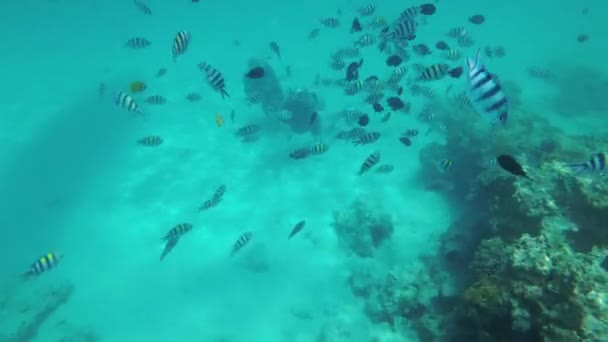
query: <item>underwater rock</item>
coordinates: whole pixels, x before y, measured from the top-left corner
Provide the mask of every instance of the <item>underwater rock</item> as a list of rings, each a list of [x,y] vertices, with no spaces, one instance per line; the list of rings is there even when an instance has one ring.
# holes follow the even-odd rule
[[[355,254],[360,257],[373,257],[375,249],[379,248],[383,242],[391,237],[394,229],[393,223],[390,214],[384,212],[379,208],[372,205],[361,200],[355,200],[346,210],[334,212],[334,219],[332,225],[342,246],[347,250]]]
[[[282,106],[282,109],[287,110],[293,115],[287,120],[282,121],[289,126],[293,132],[298,134],[310,132],[314,135],[320,134],[322,119],[319,111],[324,107],[315,93],[299,89],[301,90],[289,91],[286,99]]]
[[[263,67],[264,71],[264,77],[252,79],[253,78],[243,77],[243,82],[246,94],[248,98],[256,98],[264,111],[268,114],[280,110],[284,100],[284,95],[278,78],[272,67],[266,62],[262,60],[251,58],[248,63],[249,68]]]

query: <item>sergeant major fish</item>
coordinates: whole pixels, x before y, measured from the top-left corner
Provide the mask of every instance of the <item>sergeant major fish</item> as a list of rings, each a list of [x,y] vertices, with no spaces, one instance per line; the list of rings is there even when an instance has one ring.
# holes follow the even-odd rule
[[[498,123],[505,124],[507,120],[509,110],[508,101],[504,93],[500,84],[494,75],[487,71],[483,65],[482,66],[479,59],[480,51],[478,48],[475,59],[467,58],[466,61],[468,69],[467,80],[469,98],[472,106],[481,116],[487,119],[494,125]]]

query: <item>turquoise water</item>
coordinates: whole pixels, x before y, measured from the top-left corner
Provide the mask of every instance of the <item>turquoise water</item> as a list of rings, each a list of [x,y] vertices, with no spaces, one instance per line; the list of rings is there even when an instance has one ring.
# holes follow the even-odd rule
[[[86,341],[88,335],[106,341],[314,341],[325,332],[327,341],[424,341],[408,318],[395,325],[372,321],[365,311],[366,301],[352,292],[352,274],[363,272],[378,280],[393,272],[400,283],[421,286],[419,300],[425,306],[436,291],[458,291],[450,280],[434,282],[426,260],[439,252],[440,237],[460,215],[466,196],[426,190],[422,179],[441,177],[420,155],[426,145],[447,141],[441,134],[424,135],[425,127],[415,117],[423,105],[421,98],[403,94],[413,105],[412,115],[395,114],[384,124],[361,96],[346,96],[340,87],[315,85],[316,77],[340,79],[345,73],[328,67],[329,55],[339,48],[351,46],[357,35],[347,33],[358,8],[369,3],[360,1],[232,2],[147,1],[153,15],[142,15],[130,1],[7,1],[0,6],[1,36],[3,44],[0,136],[1,194],[0,219],[3,235],[0,257],[0,341]],[[605,105],[578,112],[579,106],[598,98],[562,98],[567,116],[553,104],[564,83],[549,83],[529,77],[525,69],[538,65],[582,88],[595,78],[605,85],[606,31],[601,25],[608,9],[601,1],[509,1],[491,2],[439,0],[436,13],[420,26],[415,43],[426,42],[436,53],[409,61],[440,62],[434,44],[452,27],[466,26],[476,44],[463,50],[458,66],[480,46],[503,45],[506,57],[482,60],[489,70],[521,88],[521,108],[512,113],[512,128],[526,115],[544,119],[567,134],[605,136]],[[301,89],[316,93],[324,105],[319,111],[321,134],[298,134],[269,117],[258,105],[248,105],[242,79],[252,57],[266,62],[273,68],[284,91]],[[346,247],[334,226],[334,211],[345,212],[358,199],[391,216],[394,233],[368,258],[359,257]],[[334,138],[338,130],[351,127],[340,122],[341,110],[356,106],[373,117],[369,128],[383,134],[378,143],[357,147]],[[140,79],[149,87],[144,93],[134,95],[145,113],[142,119],[115,105],[111,94]],[[377,47],[361,48],[362,78],[391,73]],[[38,257],[52,251],[64,256],[55,269],[23,282],[19,277]],[[196,64],[208,62],[223,73],[230,98],[225,100],[209,87]],[[165,245],[160,239],[172,227],[186,221],[195,226],[161,263],[158,259]],[[396,166],[392,173],[356,175],[364,159],[378,149],[383,162]],[[178,30],[187,30],[193,35],[188,51],[173,63],[171,51],[172,41]],[[419,2],[377,2],[376,14],[393,21],[406,8]],[[296,161],[287,156],[295,149],[318,142],[329,145],[327,153]],[[259,141],[242,144],[234,129],[252,123],[262,125]],[[462,91],[466,82],[464,77],[433,82],[438,104],[446,105],[442,96],[448,84]],[[228,191],[218,206],[199,213],[198,207],[223,183]],[[48,315],[40,315],[41,310],[68,288],[73,289],[67,301]],[[408,149],[398,142],[400,132],[418,126],[422,132]],[[148,49],[130,50],[122,44],[133,36],[147,37],[152,43]],[[157,147],[144,147],[134,142],[147,135],[160,135],[165,142]],[[229,254],[240,235],[252,231],[253,239],[231,258]],[[453,135],[480,120],[472,114],[448,129]],[[320,26],[320,18],[336,17],[343,23],[337,30]],[[165,105],[149,105],[142,100],[149,95],[161,95],[168,99]],[[306,219],[305,229],[293,239],[286,239],[294,224]],[[484,13],[487,22],[476,27],[467,22],[469,15]],[[187,102],[184,97],[194,90],[202,95],[201,102]],[[515,140],[541,138],[546,132],[541,129],[532,136],[511,136]],[[275,40],[281,48],[280,61],[267,45]],[[314,27],[322,30],[317,40],[306,38]],[[22,322],[28,322],[36,333],[24,334]],[[585,32],[591,39],[578,44],[576,36]],[[97,94],[100,82],[108,86],[106,95]],[[160,67],[169,69],[163,78],[154,77]],[[221,128],[216,123],[216,112],[225,119]]]

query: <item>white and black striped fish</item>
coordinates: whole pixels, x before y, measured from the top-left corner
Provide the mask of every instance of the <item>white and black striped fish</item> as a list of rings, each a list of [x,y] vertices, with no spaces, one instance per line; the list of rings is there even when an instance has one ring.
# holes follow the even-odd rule
[[[380,133],[376,132],[368,132],[354,140],[353,141],[354,146],[370,144],[376,142],[380,137]]]
[[[142,112],[140,108],[134,99],[129,94],[122,92],[118,92],[115,98],[115,104],[122,108],[127,110],[138,114],[142,114]]]
[[[578,163],[566,165],[569,167],[577,174],[585,172],[592,173],[597,173],[601,175],[605,174],[607,167],[607,159],[608,153],[604,152],[600,152],[592,155],[589,160],[585,163]]]
[[[503,91],[499,82],[495,76],[486,70],[479,60],[480,51],[479,48],[474,59],[470,58],[466,59],[468,70],[467,78],[469,99],[474,109],[482,116],[489,120],[493,125],[498,123],[505,124],[508,117],[509,108],[508,101]]]
[[[368,5],[360,7],[358,10],[359,14],[363,16],[370,16],[374,13],[376,8],[374,4],[368,4]]]
[[[221,72],[210,65],[204,62],[198,65],[199,69],[204,72],[209,85],[215,90],[219,92],[223,98],[230,97],[230,96],[225,89],[225,81],[223,76]]]
[[[40,257],[37,261],[32,264],[26,272],[21,275],[23,279],[27,279],[33,276],[37,276],[41,274],[50,270],[56,266],[62,258],[62,256],[52,252],[50,252]]]
[[[408,19],[400,19],[395,22],[390,28],[383,30],[386,38],[396,41],[412,40],[417,36],[415,36],[417,25],[415,21]]]
[[[233,255],[241,249],[246,245],[248,244],[251,239],[253,234],[250,232],[245,232],[240,236],[234,244],[231,252],[231,256]]]
[[[368,156],[361,166],[358,175],[362,175],[364,173],[368,171],[373,167],[380,161],[380,156],[381,158],[380,152],[377,151]]]
[[[192,230],[193,226],[192,224],[188,223],[180,223],[170,229],[162,239],[165,240],[169,240],[175,238],[179,238],[187,233]]]
[[[191,38],[191,36],[189,32],[184,30],[180,30],[176,35],[174,39],[172,51],[173,52],[173,56],[174,62],[178,56],[184,54],[187,50],[189,46]]]
[[[147,48],[151,44],[149,40],[143,37],[134,37],[129,39],[124,43],[124,47],[127,47],[133,49],[140,49]]]

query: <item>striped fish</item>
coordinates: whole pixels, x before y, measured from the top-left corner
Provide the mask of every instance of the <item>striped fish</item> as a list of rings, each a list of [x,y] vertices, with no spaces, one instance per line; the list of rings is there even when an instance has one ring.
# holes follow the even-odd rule
[[[451,169],[453,165],[453,161],[448,159],[443,159],[439,161],[438,161],[436,165],[437,168],[439,172],[443,174],[447,172]]]
[[[191,36],[189,32],[184,30],[178,31],[174,39],[172,51],[173,53],[173,59],[175,63],[177,57],[180,55],[184,54],[187,50],[189,46],[191,38]]]
[[[212,198],[214,201],[219,203],[219,202],[223,197],[225,193],[227,188],[225,184],[223,184],[219,186],[214,193]]]
[[[311,155],[319,155],[324,153],[329,149],[328,145],[327,145],[323,143],[317,143],[312,146],[309,151]]]
[[[245,232],[240,236],[234,244],[231,252],[231,256],[233,255],[241,249],[246,245],[248,244],[251,239],[253,234],[250,232]]]
[[[167,241],[175,238],[179,238],[192,230],[193,226],[192,224],[188,223],[181,223],[171,228],[169,231],[162,239]]]
[[[199,69],[204,72],[208,83],[211,87],[213,89],[217,91],[221,94],[222,98],[230,97],[230,96],[225,89],[225,81],[223,76],[221,72],[210,65],[204,62],[198,65]]]
[[[379,139],[380,135],[380,133],[376,132],[369,132],[359,137],[355,140],[352,141],[355,146],[362,145],[370,144],[375,142]]]
[[[161,145],[163,143],[163,139],[159,136],[147,136],[138,140],[136,144],[146,146],[152,147]]]
[[[127,47],[133,49],[140,49],[147,48],[151,43],[149,40],[143,37],[134,37],[129,39],[124,43],[124,47]]]
[[[566,165],[570,168],[577,174],[586,172],[587,173],[597,173],[602,175],[606,172],[607,166],[607,158],[608,152],[600,152],[592,155],[588,161],[584,163],[578,163]]]
[[[115,104],[122,108],[127,110],[128,111],[133,112],[138,114],[142,114],[142,112],[140,108],[134,99],[129,94],[122,92],[118,92],[115,98]]]
[[[364,6],[363,6],[358,9],[359,14],[363,16],[370,16],[374,13],[376,8],[374,4],[369,4]]]
[[[438,64],[434,64],[427,67],[422,70],[420,74],[416,80],[421,81],[433,81],[441,79],[446,76],[449,70],[449,66],[447,64],[439,63]]]
[[[281,59],[280,46],[279,48],[279,44],[273,41],[269,43],[269,45],[270,49],[276,54],[279,59]]]
[[[496,77],[492,74],[488,72],[479,60],[480,51],[478,48],[475,59],[467,58],[466,61],[468,68],[467,80],[468,86],[468,93],[471,104],[476,111],[482,116],[490,120],[493,126],[498,123],[505,124],[508,117],[508,101]]]
[[[160,261],[162,261],[172,250],[178,242],[179,241],[179,237],[175,237],[170,239],[166,242],[166,243],[162,253],[160,257]]]
[[[219,202],[220,201],[213,198],[208,200],[207,200],[199,207],[199,211],[203,211],[208,210],[218,205]]]
[[[62,256],[55,254],[57,253],[50,252],[40,257],[37,261],[33,263],[27,271],[22,274],[22,278],[27,279],[33,276],[36,276],[48,271],[56,266],[62,258]]]
[[[254,124],[250,124],[237,129],[236,134],[239,136],[244,137],[253,135],[259,132],[261,128],[258,125]]]
[[[368,171],[373,167],[380,161],[380,156],[381,158],[380,152],[377,151],[368,156],[361,166],[358,175],[362,175],[364,173]]]
[[[392,27],[387,28],[382,31],[385,37],[391,40],[397,41],[412,40],[416,37],[415,32],[416,34],[417,25],[415,21],[406,18],[404,19],[400,19],[393,23]]]
[[[147,103],[155,105],[161,105],[166,103],[167,101],[167,100],[164,96],[158,95],[151,95],[146,98],[145,101]]]

